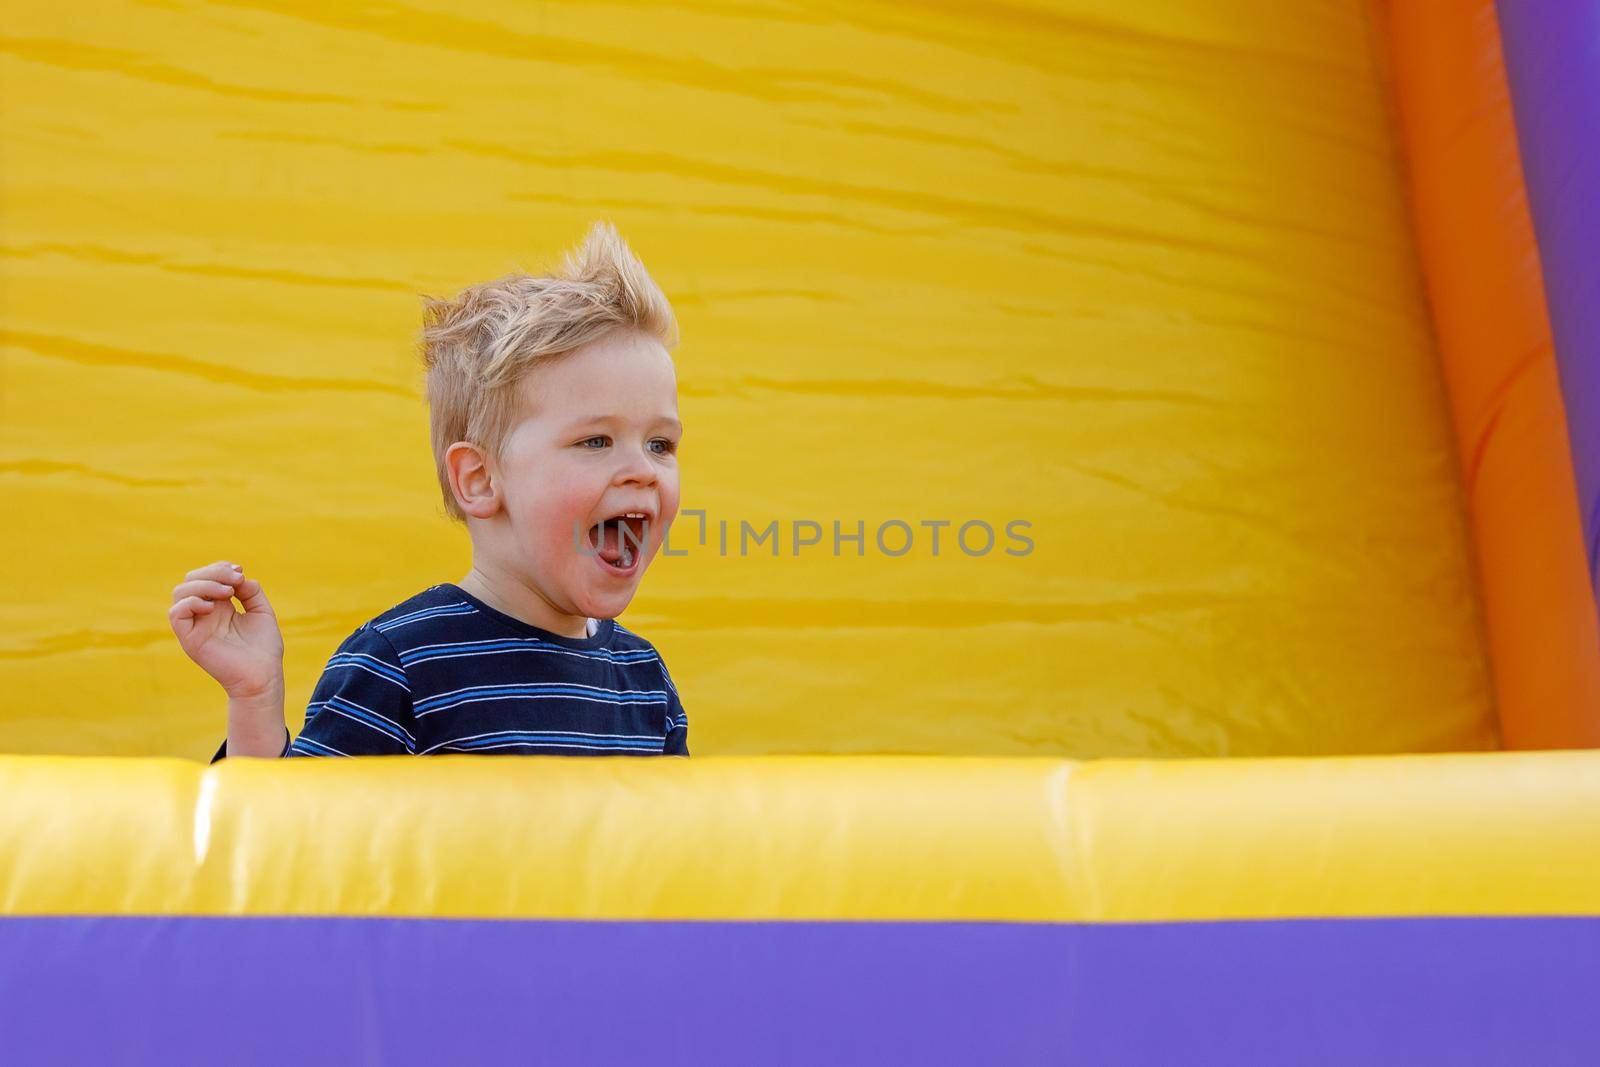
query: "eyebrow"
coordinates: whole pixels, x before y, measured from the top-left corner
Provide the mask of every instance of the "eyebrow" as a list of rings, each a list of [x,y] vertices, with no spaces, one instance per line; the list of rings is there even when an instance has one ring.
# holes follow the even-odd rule
[[[594,414],[572,420],[568,425],[573,428],[595,424],[609,424],[617,421],[617,416]],[[676,433],[683,434],[683,424],[679,419],[669,416],[662,416],[651,420],[651,424],[664,423]]]

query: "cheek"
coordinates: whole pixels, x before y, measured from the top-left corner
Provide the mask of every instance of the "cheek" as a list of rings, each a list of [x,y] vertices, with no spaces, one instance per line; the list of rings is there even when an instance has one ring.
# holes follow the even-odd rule
[[[575,548],[574,539],[582,537],[586,530],[582,528],[595,503],[592,493],[582,483],[569,480],[548,480],[540,483],[538,492],[523,497],[519,507],[520,524],[531,536],[541,554],[560,548]]]
[[[680,490],[677,476],[675,471],[670,477],[664,477],[659,481],[660,523],[663,530],[670,526],[677,517],[680,500]]]

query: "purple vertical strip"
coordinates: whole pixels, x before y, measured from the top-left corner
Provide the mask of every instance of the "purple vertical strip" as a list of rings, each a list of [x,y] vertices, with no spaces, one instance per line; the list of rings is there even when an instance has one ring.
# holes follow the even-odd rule
[[[1501,0],[1497,7],[1530,208],[1537,235],[1552,330],[1568,422],[1591,578],[1600,599],[1600,4],[1593,0]]]
[[[648,1064],[1084,1064],[1511,1065],[1600,1064],[1600,918],[1359,919],[1096,925],[999,923],[512,921],[332,918],[0,917],[0,1063],[450,1064],[455,1063]]]

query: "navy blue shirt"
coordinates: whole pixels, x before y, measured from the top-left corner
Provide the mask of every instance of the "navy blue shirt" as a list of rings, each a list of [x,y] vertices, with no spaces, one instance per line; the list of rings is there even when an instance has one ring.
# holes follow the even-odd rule
[[[363,624],[337,647],[313,690],[303,729],[283,754],[293,756],[465,753],[564,755],[688,755],[686,715],[661,657],[649,643],[611,620],[599,620],[597,631],[586,639],[560,636],[499,612],[451,582],[428,588]]]

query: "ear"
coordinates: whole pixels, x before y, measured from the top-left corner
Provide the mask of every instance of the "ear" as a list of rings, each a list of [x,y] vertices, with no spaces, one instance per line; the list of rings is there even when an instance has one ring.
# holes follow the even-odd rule
[[[491,458],[474,443],[459,441],[450,446],[445,457],[445,465],[456,501],[467,516],[482,519],[492,518],[501,508],[500,494]]]

